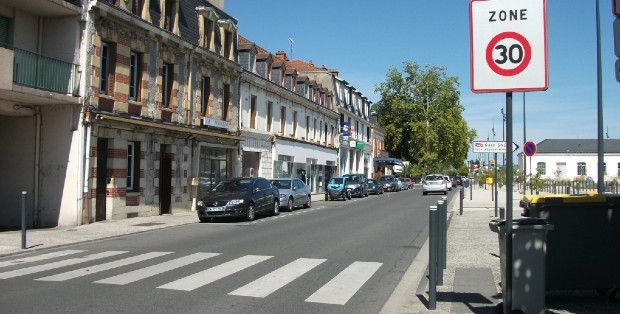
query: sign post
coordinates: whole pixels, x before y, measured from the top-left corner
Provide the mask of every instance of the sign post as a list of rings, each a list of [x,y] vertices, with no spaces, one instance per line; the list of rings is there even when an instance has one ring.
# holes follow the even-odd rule
[[[546,20],[546,0],[527,0],[513,1],[491,0],[470,0],[470,10],[471,88],[473,92],[506,92],[506,143],[513,142],[512,121],[512,92],[517,91],[541,91],[548,89],[547,39]],[[506,200],[506,255],[504,268],[507,274],[503,286],[503,313],[513,312],[512,301],[512,261],[513,171],[513,155],[506,144],[507,159],[506,176],[507,181]]]

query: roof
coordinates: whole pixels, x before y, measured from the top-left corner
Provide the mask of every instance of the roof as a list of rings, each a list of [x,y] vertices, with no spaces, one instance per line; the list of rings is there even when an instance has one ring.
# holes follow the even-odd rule
[[[312,62],[312,61],[307,62],[300,60],[289,60],[291,61],[287,61],[287,67],[292,67],[296,69],[296,70],[300,72],[305,71],[316,71],[327,72],[327,70],[319,67],[316,67]]]
[[[598,153],[598,139],[545,139],[537,144],[537,153]],[[604,153],[620,153],[620,139],[604,139],[603,145],[604,145]]]

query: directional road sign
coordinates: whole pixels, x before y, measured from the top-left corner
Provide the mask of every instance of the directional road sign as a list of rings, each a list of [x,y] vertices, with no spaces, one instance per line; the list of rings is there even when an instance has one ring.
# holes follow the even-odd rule
[[[506,142],[502,141],[473,141],[473,153],[506,153]],[[512,143],[513,152],[515,151],[520,147],[516,143]]]
[[[533,142],[529,141],[524,144],[523,151],[526,156],[531,157],[536,153],[537,149],[536,144]]]
[[[546,19],[546,0],[526,0],[514,1],[492,0],[470,0],[470,10],[471,88],[473,92],[532,91],[548,89],[547,42]]]

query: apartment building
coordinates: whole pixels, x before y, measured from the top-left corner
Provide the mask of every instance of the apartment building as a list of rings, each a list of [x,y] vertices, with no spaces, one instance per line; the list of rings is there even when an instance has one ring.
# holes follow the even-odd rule
[[[240,101],[240,132],[242,139],[241,149],[243,153],[242,162],[243,175],[269,177],[297,177],[306,182],[314,193],[320,193],[324,191],[325,180],[337,173],[338,155],[338,114],[335,110],[333,95],[327,88],[303,75],[299,75],[294,67],[291,67],[285,53],[280,51],[274,55],[246,38],[239,36],[239,61],[245,70],[241,76]]]

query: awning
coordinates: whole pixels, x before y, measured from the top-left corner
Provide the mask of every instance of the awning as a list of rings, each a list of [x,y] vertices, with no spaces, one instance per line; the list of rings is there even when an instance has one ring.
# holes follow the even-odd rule
[[[375,157],[373,161],[374,161],[374,163],[390,165],[395,165],[404,166],[403,162],[400,160],[395,158],[387,157]]]

